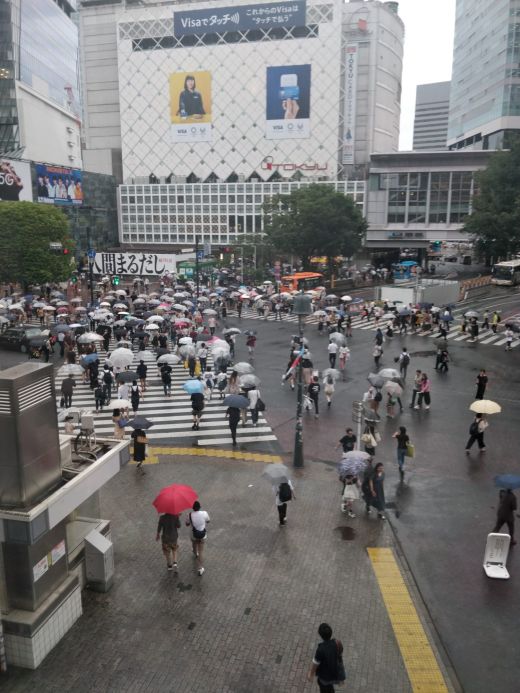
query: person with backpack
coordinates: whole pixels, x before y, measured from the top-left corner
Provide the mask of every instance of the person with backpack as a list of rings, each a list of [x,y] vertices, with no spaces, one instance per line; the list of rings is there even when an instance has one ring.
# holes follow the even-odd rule
[[[319,418],[319,394],[321,387],[318,381],[318,376],[313,376],[312,382],[308,385],[307,392],[308,397],[310,398],[314,405],[315,413],[315,419]]]
[[[96,387],[94,391],[95,403],[95,409],[96,413],[103,410],[103,407],[105,403],[105,390],[100,380],[98,380]]]
[[[113,374],[111,369],[105,364],[103,375],[103,381],[105,392],[105,398],[108,405],[112,397],[112,387],[114,380]]]
[[[171,377],[172,369],[169,365],[166,364],[161,367],[161,379],[163,386],[164,395],[167,397],[171,397],[172,376]]]
[[[287,502],[297,498],[295,498],[293,485],[290,479],[284,481],[274,488],[275,496],[275,502],[277,507],[279,518],[279,523],[281,527],[286,524],[287,506]]]
[[[402,352],[396,360],[399,364],[399,368],[400,374],[406,380],[407,369],[410,362],[410,357],[406,347],[403,347]]]
[[[465,450],[466,454],[469,454],[470,449],[476,440],[477,441],[479,449],[482,452],[486,450],[484,439],[484,432],[488,426],[488,422],[482,414],[477,413],[474,420],[471,424],[469,430],[469,438]]]
[[[341,684],[345,681],[346,676],[342,657],[343,653],[343,646],[340,640],[332,638],[333,631],[330,625],[326,623],[322,623],[317,630],[322,640],[318,645],[307,677],[308,681],[312,681],[316,676],[320,693],[334,693],[334,685]]]

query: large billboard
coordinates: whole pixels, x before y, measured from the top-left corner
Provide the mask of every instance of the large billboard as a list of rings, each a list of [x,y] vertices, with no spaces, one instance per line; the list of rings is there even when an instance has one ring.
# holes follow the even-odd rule
[[[306,14],[306,0],[293,0],[289,1],[260,4],[231,6],[185,11],[174,11],[174,36],[178,38],[191,35],[199,35],[209,33],[220,33],[228,31],[241,31],[255,29],[265,29],[287,27],[305,26]]]
[[[266,128],[265,135],[266,139],[302,139],[310,137],[310,99],[311,77],[311,64],[299,65],[273,66],[266,68]]]
[[[0,201],[33,201],[31,178],[30,164],[28,163],[0,157]]]
[[[212,113],[211,73],[207,71],[195,71],[191,72],[180,72],[171,74],[169,83],[170,93],[171,138],[173,142],[206,142],[211,141]]]
[[[96,254],[93,264],[93,271],[95,274],[112,275],[129,275],[134,277],[147,276],[161,276],[167,272],[171,274],[175,273],[177,269],[177,263],[180,261],[194,258],[194,254],[167,254],[145,253],[140,252],[132,253],[110,253],[102,252]]]
[[[356,110],[357,71],[358,51],[358,45],[351,45],[346,48],[345,76],[344,95],[344,105],[343,148],[342,163],[348,165],[354,165],[355,126]]]
[[[83,197],[82,174],[81,170],[58,166],[54,166],[42,164],[36,164],[37,186],[37,196],[38,202],[63,206],[83,205]]]

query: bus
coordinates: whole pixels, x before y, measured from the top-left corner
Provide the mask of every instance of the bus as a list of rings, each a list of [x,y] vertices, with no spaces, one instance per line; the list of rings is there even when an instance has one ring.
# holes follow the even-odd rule
[[[319,286],[323,285],[323,276],[321,273],[311,272],[297,272],[290,275],[282,276],[281,281],[281,292],[304,291],[312,290]]]
[[[498,285],[514,286],[520,282],[520,259],[515,259],[513,260],[500,262],[493,265],[492,272],[492,283]]]

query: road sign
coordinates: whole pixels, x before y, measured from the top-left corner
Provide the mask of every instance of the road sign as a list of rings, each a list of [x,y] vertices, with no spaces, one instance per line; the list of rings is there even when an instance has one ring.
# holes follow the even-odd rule
[[[198,260],[203,260],[204,258],[204,250],[198,250],[197,252],[197,256]]]
[[[205,243],[204,246],[204,252],[205,256],[210,256],[211,254],[211,249],[212,251],[211,244],[209,243]]]
[[[96,250],[94,249],[88,249],[87,251],[87,255],[89,259],[95,259],[96,255]]]

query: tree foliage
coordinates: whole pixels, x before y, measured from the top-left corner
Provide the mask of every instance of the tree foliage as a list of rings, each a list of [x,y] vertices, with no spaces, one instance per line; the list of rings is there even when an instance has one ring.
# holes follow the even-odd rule
[[[268,238],[279,252],[288,253],[299,256],[305,269],[308,268],[313,255],[326,256],[329,261],[329,270],[332,266],[332,257],[339,255],[351,257],[361,245],[367,226],[361,212],[352,199],[334,190],[328,185],[313,184],[307,187],[300,188],[287,195],[276,195],[264,205],[266,223],[265,231]]]
[[[39,284],[66,280],[71,275],[71,263],[73,244],[68,232],[69,226],[67,218],[60,209],[42,204],[29,202],[12,202],[6,201],[0,203],[0,282],[19,282],[26,286],[30,284]],[[69,254],[56,254],[50,251],[49,243],[61,243],[63,247],[69,250]]]
[[[474,237],[477,249],[489,262],[493,260],[508,259],[514,254],[520,251],[520,138],[515,138],[509,151],[501,151],[492,156],[486,169],[477,174],[476,179],[478,191],[473,200],[473,213],[465,219],[464,230]]]

